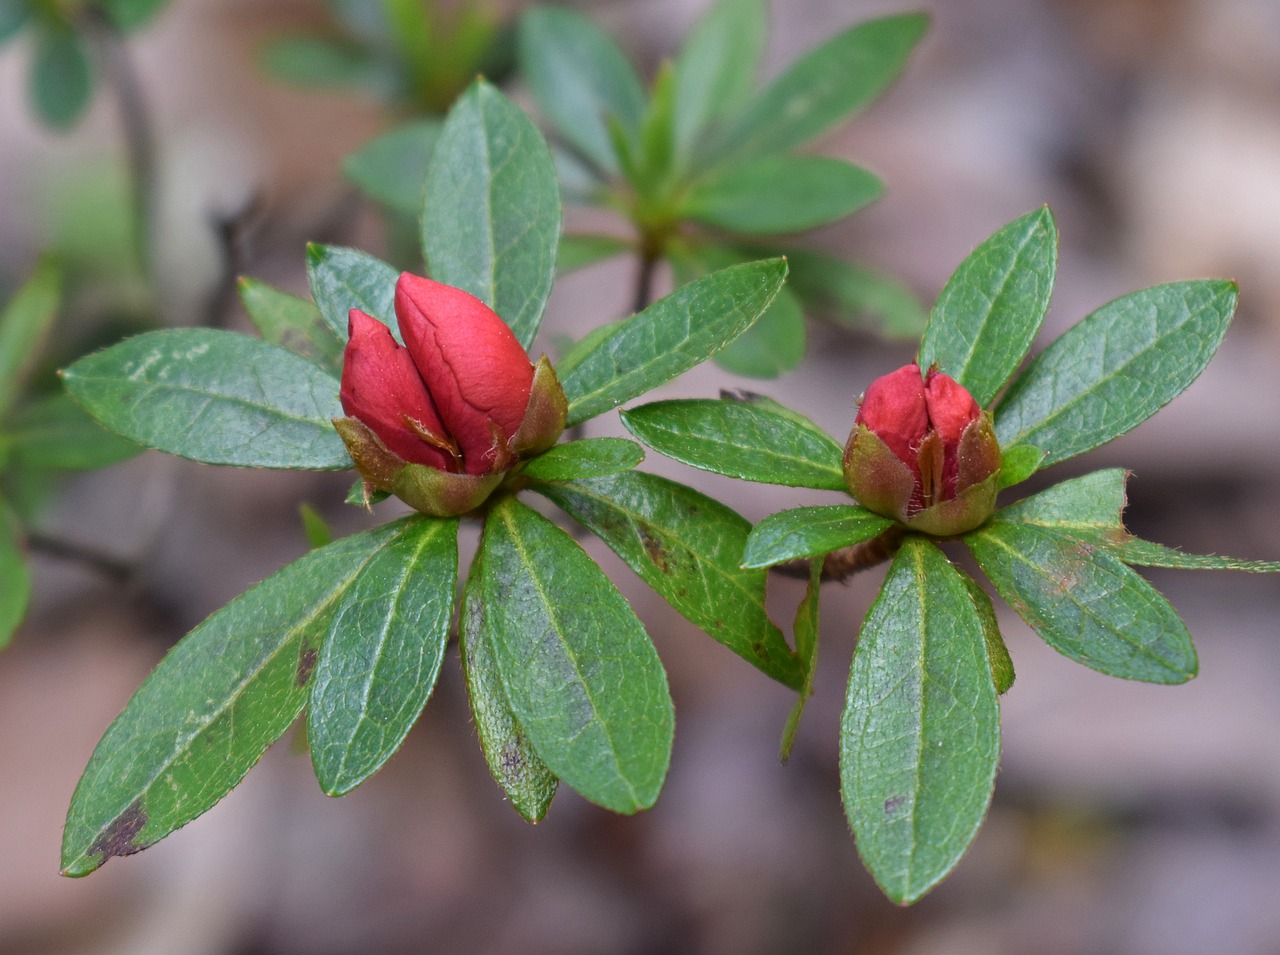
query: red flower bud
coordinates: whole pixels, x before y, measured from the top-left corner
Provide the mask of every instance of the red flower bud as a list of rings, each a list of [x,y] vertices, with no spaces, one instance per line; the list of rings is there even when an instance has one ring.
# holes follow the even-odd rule
[[[961,533],[979,525],[993,510],[1001,457],[989,418],[963,386],[932,368],[924,378],[914,362],[872,382],[863,400],[844,454],[845,478],[851,492],[866,508],[894,518],[917,530],[942,535]]]
[[[548,449],[563,431],[568,405],[546,358],[535,368],[517,339],[500,317],[480,300],[458,289],[404,272],[397,282],[394,305],[405,346],[399,345],[383,322],[352,309],[339,398],[348,417],[335,423],[367,485],[397,494],[419,510],[440,516],[463,513],[479,505],[518,460]]]

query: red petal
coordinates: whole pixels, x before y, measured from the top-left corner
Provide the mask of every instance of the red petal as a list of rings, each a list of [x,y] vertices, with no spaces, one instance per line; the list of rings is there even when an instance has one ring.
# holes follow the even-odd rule
[[[854,424],[864,424],[880,438],[919,477],[916,452],[928,429],[929,419],[926,405],[924,384],[918,365],[912,363],[877,379],[868,387]]]
[[[534,370],[524,349],[502,319],[480,300],[462,290],[404,272],[396,283],[395,308],[404,340],[447,430],[460,449],[466,473],[483,474],[495,468],[495,427],[501,442],[510,438],[518,429],[528,405]]]

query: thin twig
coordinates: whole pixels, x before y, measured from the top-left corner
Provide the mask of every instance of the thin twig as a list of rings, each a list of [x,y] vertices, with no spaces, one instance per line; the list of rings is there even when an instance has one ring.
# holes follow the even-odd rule
[[[855,573],[885,561],[895,554],[906,532],[904,527],[894,524],[874,538],[827,554],[824,559],[821,577],[824,582],[832,580],[842,582]],[[809,580],[809,561],[800,559],[786,562],[770,568],[773,572],[782,576]]]
[[[639,313],[651,304],[658,256],[646,250],[641,255],[632,307],[633,313]]]
[[[114,582],[124,584],[132,580],[136,572],[136,567],[128,561],[90,546],[37,532],[29,532],[26,536],[27,545],[33,551],[52,557],[81,564]]]

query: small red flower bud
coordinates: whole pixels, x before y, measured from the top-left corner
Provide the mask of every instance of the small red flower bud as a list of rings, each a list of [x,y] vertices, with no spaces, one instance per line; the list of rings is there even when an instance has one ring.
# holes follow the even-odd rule
[[[334,422],[367,485],[394,493],[419,510],[438,516],[465,513],[480,505],[519,460],[541,453],[554,444],[565,427],[567,403],[551,366],[543,358],[535,369],[518,340],[499,316],[478,299],[458,289],[405,273],[397,281],[394,305],[405,346],[397,343],[386,325],[358,310],[352,309],[339,398],[348,417]]]
[[[952,378],[933,369],[923,376],[915,362],[876,380],[866,392],[844,453],[844,472],[849,490],[865,507],[927,533],[945,535],[963,532],[979,525],[993,511],[1001,455],[988,418],[966,389]]]

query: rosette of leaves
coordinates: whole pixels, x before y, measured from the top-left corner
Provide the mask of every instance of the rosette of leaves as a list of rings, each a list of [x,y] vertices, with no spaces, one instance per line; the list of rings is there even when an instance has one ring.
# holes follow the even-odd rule
[[[569,534],[521,501],[523,491],[540,493],[596,534],[679,612],[774,679],[799,688],[802,665],[764,610],[765,572],[738,566],[751,526],[732,510],[683,485],[631,470],[644,455],[625,438],[571,440],[523,463],[469,520],[481,522],[481,542],[468,574],[458,574],[458,518],[407,517],[320,547],[246,592],[185,636],[147,679],[102,738],[72,799],[63,844],[64,873],[83,876],[110,858],[147,847],[217,803],[304,711],[313,766],[324,792],[342,795],[376,772],[396,750],[423,709],[440,672],[455,616],[463,670],[482,750],[494,776],[521,815],[539,820],[561,781],[603,807],[628,814],[653,804],[666,777],[674,716],[665,673],[641,623],[611,581]],[[209,329],[164,330],[135,337],[76,362],[64,372],[65,387],[104,424],[142,444],[209,464],[341,471],[353,465],[331,419],[340,418],[339,366],[351,308],[393,325],[396,270],[356,249],[311,246],[307,257],[312,303],[247,279],[240,291],[262,338]],[[493,87],[478,81],[449,114],[425,181],[423,249],[430,276],[479,297],[503,319],[526,348],[534,339],[551,286],[562,213],[551,154],[534,125]],[[677,291],[630,319],[604,327],[555,370],[568,401],[568,425],[585,422],[695,366],[749,327],[778,294],[786,263],[770,260],[720,271]]]
[[[167,0],[71,0],[56,3],[39,0],[0,0],[0,45],[26,30],[32,35],[33,52],[28,75],[29,100],[36,114],[48,125],[57,128],[68,128],[80,118],[92,97],[95,79],[92,32],[96,28],[125,33],[144,27],[165,4]]]
[[[915,338],[926,316],[912,294],[890,277],[795,244],[794,235],[841,219],[879,198],[883,185],[873,173],[834,157],[800,154],[796,150],[869,104],[898,76],[929,22],[923,13],[892,16],[857,24],[803,55],[767,86],[756,89],[756,75],[767,30],[767,11],[763,0],[720,0],[698,22],[674,61],[662,65],[648,94],[630,63],[610,38],[583,16],[561,7],[532,8],[522,17],[518,38],[519,67],[541,113],[555,133],[563,182],[572,198],[617,210],[632,224],[633,239],[569,234],[562,242],[560,269],[565,271],[626,252],[637,255],[641,266],[635,309],[643,308],[656,262],[671,264],[678,285],[733,263],[781,253],[789,256],[792,280],[756,326],[715,357],[722,368],[753,377],[773,377],[797,366],[805,349],[804,313],[828,316],[850,324],[869,323],[879,332]]]
[[[129,458],[140,448],[100,428],[66,395],[37,388],[34,383],[45,341],[59,313],[60,273],[51,261],[45,259],[0,312],[0,583],[0,646],[6,645],[25,615],[31,592],[31,581],[25,558],[25,538],[59,473],[100,468]]]
[[[811,680],[817,633],[818,587],[824,569],[837,574],[893,557],[886,576],[858,634],[841,728],[841,778],[844,804],[862,859],[889,898],[905,904],[917,900],[954,867],[975,837],[990,801],[999,753],[999,697],[1015,677],[989,596],[937,546],[941,542],[850,502],[785,510],[760,522],[750,534],[741,565],[756,569],[807,561],[811,585],[796,622],[795,640],[810,673],[783,743],[787,747]],[[944,286],[920,345],[918,365],[950,375],[991,411],[1004,458],[998,483],[1011,488],[1040,470],[1097,447],[1134,428],[1190,385],[1217,350],[1234,312],[1238,291],[1229,281],[1191,281],[1145,288],[1103,306],[1076,324],[1016,373],[1042,323],[1056,274],[1057,232],[1047,208],[1009,223],[977,248]],[[1280,572],[1280,564],[1191,554],[1133,537],[1122,525],[1126,472],[1110,468],[1072,479],[998,509],[985,523],[959,537],[995,590],[1047,644],[1071,659],[1113,676],[1162,684],[1184,683],[1197,672],[1197,656],[1186,627],[1166,599],[1132,568],[1138,566]],[[647,446],[692,466],[751,481],[843,492],[841,445],[804,416],[766,399],[658,402],[623,412],[625,426]]]

